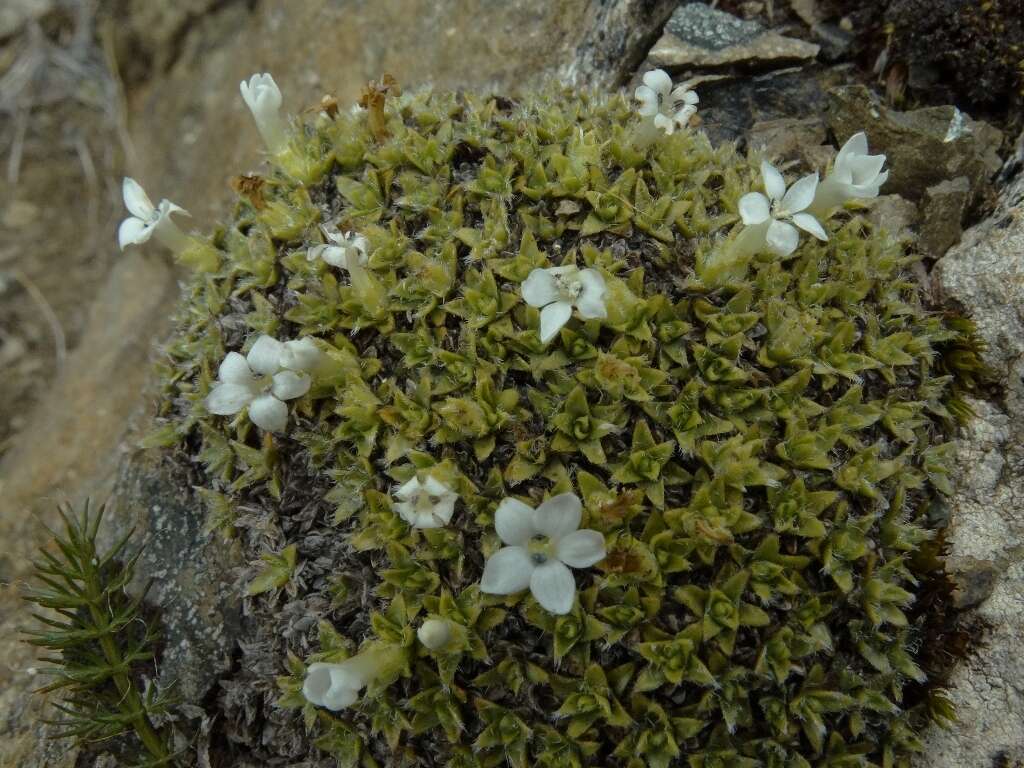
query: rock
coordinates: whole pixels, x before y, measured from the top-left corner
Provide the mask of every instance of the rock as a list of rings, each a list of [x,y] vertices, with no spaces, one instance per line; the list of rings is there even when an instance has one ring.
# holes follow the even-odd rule
[[[17,33],[27,24],[41,18],[54,9],[55,0],[6,0],[0,8],[0,40],[13,36]]]
[[[751,127],[760,122],[782,119],[805,119],[810,115],[823,115],[828,105],[828,90],[843,82],[844,74],[840,71],[815,65],[780,70],[757,76],[699,78],[698,89],[701,101],[699,116],[708,135],[715,142],[745,139]]]
[[[767,29],[755,21],[745,21],[701,3],[696,2],[683,5],[674,12],[666,25],[662,36],[647,56],[654,66],[677,70],[702,70],[732,67],[775,67],[800,61],[814,60],[819,51],[819,46],[799,40],[785,37]]]
[[[747,135],[747,147],[754,151],[763,152],[766,158],[776,163],[800,162],[806,168],[818,168],[824,171],[824,165],[816,165],[824,158],[827,164],[827,153],[818,151],[825,142],[827,131],[824,121],[817,116],[805,119],[787,118],[759,121],[752,126]]]
[[[970,183],[966,177],[960,176],[950,181],[944,181],[927,188],[922,203],[923,219],[918,242],[921,252],[933,258],[940,258],[951,247],[958,242],[962,234],[962,225],[971,197]]]
[[[960,242],[932,270],[937,294],[971,316],[986,347],[982,356],[1006,391],[1002,403],[971,400],[976,417],[962,432],[957,443],[955,493],[950,500],[947,569],[958,588],[954,596],[959,605],[975,605],[971,613],[989,628],[975,643],[968,657],[953,669],[947,685],[960,722],[950,731],[935,729],[926,734],[924,752],[916,764],[923,768],[962,768],[966,766],[1015,766],[1024,761],[1024,656],[1021,652],[1021,639],[1024,635],[1024,383],[1024,216],[1020,215],[1024,195],[1024,175],[1003,191],[998,208],[987,220],[967,231]]]
[[[990,190],[990,181],[1001,165],[998,153],[1003,137],[1002,132],[986,123],[972,119],[952,106],[930,107],[902,113],[884,106],[864,85],[852,85],[834,89],[829,95],[828,122],[840,145],[859,130],[867,133],[871,150],[886,153],[891,171],[886,190],[916,201],[921,199],[928,187],[962,176],[967,179],[972,193],[971,205]]]
[[[139,452],[126,456],[111,498],[108,539],[115,539],[134,527],[140,534],[134,545],[144,547],[136,569],[135,590],[152,579],[148,602],[160,606],[160,633],[163,649],[159,671],[162,686],[174,685],[175,695],[185,702],[201,702],[220,676],[229,670],[241,623],[241,593],[234,571],[242,566],[240,549],[203,530],[207,507],[192,489],[190,479],[170,462]]]
[[[909,240],[914,237],[914,233],[919,217],[918,207],[913,203],[898,195],[881,195],[871,202],[867,218],[874,226],[885,230],[898,240]]]
[[[584,36],[577,46],[575,54],[562,68],[562,78],[572,83],[603,87],[618,87],[631,77],[654,42],[679,0],[619,0],[615,2],[594,4],[583,24]]]

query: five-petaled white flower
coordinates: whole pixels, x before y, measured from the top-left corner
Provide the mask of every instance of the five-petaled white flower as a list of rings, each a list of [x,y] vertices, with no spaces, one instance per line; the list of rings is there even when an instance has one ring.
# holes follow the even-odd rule
[[[762,161],[761,171],[767,196],[759,192],[751,192],[742,197],[739,204],[739,210],[744,224],[748,227],[764,228],[764,242],[770,250],[781,256],[788,256],[795,251],[799,243],[799,234],[793,224],[823,241],[827,241],[828,236],[816,218],[805,211],[813,200],[818,183],[818,173],[810,174],[795,182],[787,191],[784,179],[777,169],[766,161]]]
[[[860,132],[850,137],[838,153],[832,171],[818,187],[809,212],[819,216],[853,198],[873,198],[878,196],[881,185],[888,179],[889,171],[882,171],[886,158],[885,154],[869,155],[867,138],[865,132]]]
[[[269,432],[281,432],[287,427],[288,409],[284,401],[300,397],[310,389],[311,378],[308,372],[316,366],[321,354],[312,339],[306,338],[283,343],[263,334],[256,341],[246,356],[230,351],[218,369],[219,380],[206,398],[206,406],[210,413],[221,415],[234,415],[247,406],[250,420],[258,427]]]
[[[398,501],[394,502],[394,507],[400,516],[414,528],[439,528],[448,524],[452,518],[458,494],[433,477],[428,475],[423,483],[415,476],[394,491]]]
[[[307,250],[307,260],[312,261],[318,258],[333,266],[351,272],[360,267],[365,267],[368,262],[368,241],[364,236],[350,232],[342,233],[324,228],[323,233],[331,243],[315,245]]]
[[[655,127],[670,135],[677,129],[685,129],[696,112],[699,96],[685,84],[673,88],[671,77],[663,70],[657,69],[646,72],[642,79],[644,84],[637,87],[634,96],[640,102],[639,113],[644,118],[652,121]]]
[[[540,605],[552,614],[563,615],[571,611],[575,599],[576,583],[570,568],[588,568],[606,557],[604,535],[590,529],[578,530],[581,519],[582,503],[574,493],[564,493],[549,499],[535,509],[515,499],[507,498],[500,503],[495,515],[496,532],[506,545],[486,561],[480,587],[484,593],[507,595],[529,589]]]
[[[287,137],[286,122],[279,112],[283,101],[281,92],[270,73],[253,74],[248,81],[240,82],[240,92],[246,104],[252,113],[258,130],[269,151],[273,154],[281,153],[287,146]]]
[[[119,245],[122,251],[128,244],[141,244],[147,242],[153,236],[166,247],[175,252],[179,252],[187,247],[189,239],[170,218],[175,212],[190,216],[186,210],[165,199],[161,200],[158,206],[154,206],[144,189],[132,178],[124,177],[122,187],[124,204],[132,215],[121,223],[118,233]]]
[[[388,652],[380,649],[367,649],[339,663],[315,662],[308,667],[303,686],[303,694],[307,700],[317,706],[322,706],[334,711],[342,710],[352,705],[358,700],[360,692],[383,673],[388,664]]]
[[[598,270],[591,268],[580,269],[572,265],[544,269],[534,268],[522,284],[522,296],[528,305],[540,308],[540,341],[547,344],[569,320],[574,306],[583,320],[607,318],[605,299],[607,287],[603,277]]]

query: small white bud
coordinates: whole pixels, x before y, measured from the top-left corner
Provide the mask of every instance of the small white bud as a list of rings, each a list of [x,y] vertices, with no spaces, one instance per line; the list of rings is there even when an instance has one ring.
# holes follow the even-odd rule
[[[417,632],[417,636],[420,642],[427,648],[432,651],[437,651],[445,647],[450,641],[452,637],[452,632],[449,620],[439,619],[427,619],[420,627]]]

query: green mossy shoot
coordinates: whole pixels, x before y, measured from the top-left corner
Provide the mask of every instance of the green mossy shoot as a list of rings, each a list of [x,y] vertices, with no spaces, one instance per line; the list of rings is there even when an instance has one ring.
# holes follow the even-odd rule
[[[39,672],[54,679],[37,692],[61,694],[54,706],[60,715],[51,722],[54,738],[74,738],[83,747],[133,733],[130,742],[113,744],[124,764],[148,768],[177,765],[168,735],[154,726],[153,717],[166,711],[167,699],[152,683],[143,686],[141,673],[154,659],[156,628],[142,617],[143,594],[133,598],[125,591],[132,580],[135,563],[141,552],[127,553],[131,530],[105,553],[98,549],[96,539],[105,508],[90,514],[88,501],[79,514],[67,506],[58,510],[65,527],[62,534],[54,533],[52,544],[40,549],[40,558],[35,564],[36,584],[24,597],[42,610],[35,615],[43,628],[26,631],[28,642],[52,654],[41,658],[50,665]]]
[[[849,210],[827,220],[828,243],[805,238],[793,256],[731,259],[740,196],[760,186],[758,162],[691,130],[638,143],[633,108],[624,98],[552,89],[518,99],[422,91],[388,96],[370,112],[323,114],[296,125],[290,148],[260,177],[247,177],[233,215],[208,241],[220,259],[192,279],[162,366],[167,389],[156,439],[204,468],[211,531],[240,537],[252,563],[249,601],[281,663],[277,707],[294,709],[292,725],[310,728],[305,749],[330,753],[341,766],[555,767],[907,766],[936,698],[925,695],[916,649],[928,641],[915,608],[914,554],[931,537],[928,510],[948,489],[949,437],[977,371],[969,327],[926,308],[902,246]],[[500,500],[513,495],[533,506],[563,491],[583,499],[584,525],[605,535],[607,558],[577,572],[577,602],[565,617],[548,614],[529,594],[495,597],[478,590],[485,559],[499,548],[493,515]],[[246,351],[258,335],[317,338],[325,357],[308,394],[290,402],[287,432],[263,434],[245,416],[212,417],[203,405],[227,351]],[[599,270],[607,285],[606,320],[571,319],[547,346],[539,341],[539,312],[521,299],[521,285],[533,268],[572,265]],[[352,707],[336,713],[314,708],[300,693],[307,664],[347,659],[361,647],[389,648],[391,671]],[[426,471],[460,495],[452,522],[438,529],[413,529],[394,511],[394,488]],[[350,273],[306,256],[323,239],[322,224],[368,238],[368,262]],[[455,631],[443,651],[431,652],[416,642],[416,627],[432,616],[448,620]]]

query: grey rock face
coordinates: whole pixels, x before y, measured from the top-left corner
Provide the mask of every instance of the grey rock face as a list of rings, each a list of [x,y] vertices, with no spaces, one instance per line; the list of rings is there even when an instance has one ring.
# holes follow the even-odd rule
[[[708,69],[735,66],[777,66],[783,63],[811,60],[818,56],[819,45],[782,36],[766,29],[756,21],[745,21],[701,3],[690,3],[677,8],[666,25],[664,33],[649,54],[650,62],[656,66],[677,69]]]
[[[1024,758],[1024,547],[1024,299],[1024,175],[1005,190],[995,214],[965,234],[962,242],[937,263],[934,273],[937,294],[960,307],[977,323],[979,334],[988,345],[984,358],[1006,388],[1003,403],[971,402],[978,417],[962,432],[957,449],[958,480],[956,493],[950,500],[951,521],[947,536],[949,551],[947,566],[959,590],[953,597],[960,606],[975,606],[976,615],[990,627],[970,656],[951,673],[949,694],[958,712],[959,724],[950,731],[935,730],[927,735],[925,752],[918,762],[921,768],[962,768],[969,766],[1017,766]]]
[[[964,175],[952,180],[941,182],[926,189],[922,205],[924,216],[919,241],[920,252],[938,259],[951,247],[958,242],[962,234],[962,223],[972,196],[969,180]]]
[[[241,564],[238,550],[204,530],[205,504],[191,488],[192,481],[168,462],[137,454],[124,463],[112,497],[113,510],[110,519],[120,529],[134,524],[142,534],[136,543],[145,547],[136,568],[137,588],[151,579],[150,600],[161,609],[160,620],[163,649],[159,673],[162,687],[173,686],[177,696],[185,702],[200,702],[222,674],[229,670],[241,623],[241,588],[236,582],[235,571]]]

